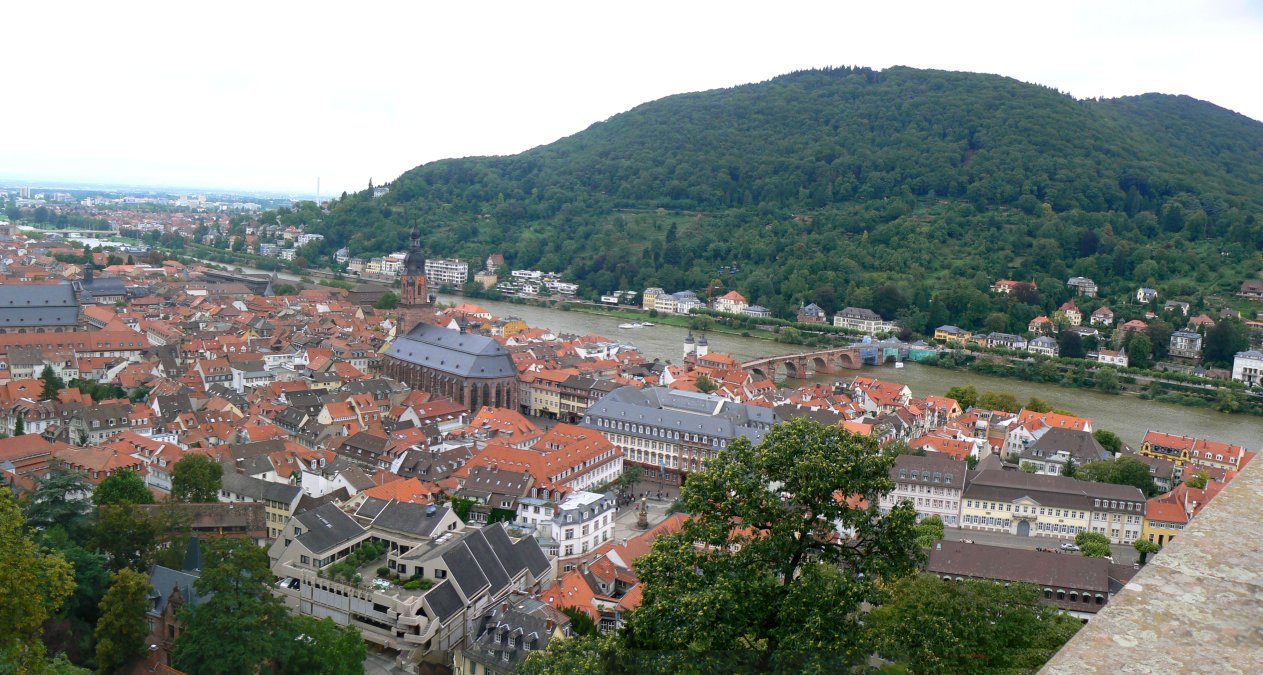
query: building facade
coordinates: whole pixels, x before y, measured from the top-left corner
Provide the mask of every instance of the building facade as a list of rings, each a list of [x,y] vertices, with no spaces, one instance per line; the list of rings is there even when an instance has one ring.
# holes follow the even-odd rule
[[[778,420],[774,412],[766,408],[735,403],[715,396],[655,387],[641,390],[626,385],[617,389],[602,398],[585,413],[581,426],[595,429],[624,452],[624,461],[643,466],[647,478],[678,485],[687,474],[700,469],[706,461],[738,437],[746,437],[756,445]]]
[[[461,289],[468,281],[468,264],[457,259],[427,259],[424,264],[425,274],[428,282],[435,287],[447,286]]]
[[[517,409],[518,401],[517,369],[506,349],[491,338],[420,323],[405,335],[396,339],[386,351],[382,368],[383,374],[417,389],[452,399],[472,411],[484,406]]]
[[[1104,534],[1115,544],[1129,544],[1142,535],[1146,502],[1142,492],[1136,487],[1084,481],[1065,477],[992,469],[981,471],[972,478],[963,495],[960,526],[965,529],[1006,533],[1030,537],[1045,537],[1071,540],[1080,532],[1089,531]]]
[[[880,507],[883,513],[887,513],[900,502],[907,501],[916,509],[918,519],[935,516],[939,517],[946,527],[956,527],[958,523],[961,495],[964,487],[967,466],[965,462],[934,454],[923,456],[899,455],[889,477],[897,484],[895,490],[880,497]]]

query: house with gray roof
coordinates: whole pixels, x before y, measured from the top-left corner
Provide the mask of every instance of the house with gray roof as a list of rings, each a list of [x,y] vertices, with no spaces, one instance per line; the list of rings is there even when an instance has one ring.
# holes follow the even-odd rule
[[[452,399],[472,411],[487,406],[517,409],[518,396],[517,369],[508,351],[492,338],[421,323],[406,334],[394,340],[385,352],[382,370],[383,374],[417,389]]]
[[[737,438],[744,437],[757,444],[780,419],[775,411],[762,407],[732,402],[717,396],[657,387],[641,389],[625,385],[609,393],[586,411],[580,426],[595,429],[624,452],[624,461],[639,464],[647,471],[655,471],[666,482],[678,483],[689,473],[700,469],[706,461]]]
[[[56,284],[0,284],[0,333],[68,332],[78,330],[80,304],[71,283]]]
[[[1092,433],[1068,428],[1051,427],[1031,445],[1022,449],[1019,455],[1019,465],[1022,469],[1048,475],[1063,475],[1066,466],[1071,460],[1077,467],[1091,462],[1110,459],[1112,455],[1095,438]]]
[[[570,635],[569,616],[544,602],[525,595],[515,594],[496,606],[489,607],[477,620],[473,632],[454,654],[453,662],[457,672],[469,673],[510,674],[533,652],[546,649],[551,639]]]

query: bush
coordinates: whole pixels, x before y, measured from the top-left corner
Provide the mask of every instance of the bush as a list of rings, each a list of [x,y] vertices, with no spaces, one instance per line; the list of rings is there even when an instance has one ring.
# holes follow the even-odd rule
[[[382,567],[377,568],[376,573],[379,578],[387,578],[392,574],[389,568],[385,566],[380,566]]]

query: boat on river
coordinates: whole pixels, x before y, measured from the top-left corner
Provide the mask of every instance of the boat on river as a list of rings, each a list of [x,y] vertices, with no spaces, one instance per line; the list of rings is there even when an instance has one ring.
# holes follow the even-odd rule
[[[628,323],[623,323],[618,326],[618,328],[623,329],[638,329],[646,325],[636,321]]]

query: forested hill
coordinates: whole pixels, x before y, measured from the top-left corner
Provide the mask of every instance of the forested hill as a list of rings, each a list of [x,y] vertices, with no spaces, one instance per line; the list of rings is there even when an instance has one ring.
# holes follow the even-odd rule
[[[723,282],[779,312],[813,299],[829,308],[873,302],[872,289],[895,284],[901,295],[885,312],[928,310],[931,297],[983,289],[996,277],[1035,279],[1051,289],[1071,274],[1091,275],[1109,294],[1147,283],[1173,296],[1233,288],[1258,260],[1263,222],[1263,124],[1202,101],[1163,94],[1083,102],[1048,88],[993,75],[892,68],[811,70],[734,88],[673,96],[637,107],[560,141],[513,156],[443,160],[414,168],[392,183],[388,195],[374,199],[368,191],[345,196],[313,230],[326,233],[325,254],[346,243],[354,254],[379,254],[400,248],[410,219],[420,222],[430,255],[456,255],[477,263],[490,253],[503,252],[510,267],[564,270],[591,293],[647,286],[704,289],[721,266],[738,265]]]

